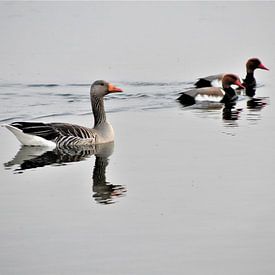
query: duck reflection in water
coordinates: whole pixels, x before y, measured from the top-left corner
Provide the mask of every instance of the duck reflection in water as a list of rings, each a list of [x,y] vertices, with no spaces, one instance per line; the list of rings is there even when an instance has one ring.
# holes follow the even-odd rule
[[[248,93],[246,88],[246,93],[249,97],[249,100],[247,102],[247,108],[251,110],[252,109],[256,110],[260,110],[266,106],[267,104],[268,106],[268,97],[254,97],[256,93],[256,88],[250,88]]]
[[[223,109],[222,112],[223,120],[226,121],[234,121],[238,120],[242,111],[242,109],[240,108],[236,109],[235,106],[237,104],[233,103],[229,104],[230,103],[226,104],[225,104]]]
[[[256,87],[251,87],[249,88],[250,89],[246,88],[246,95],[248,96],[247,105],[248,114],[247,116],[249,121],[254,123],[255,122],[260,120],[261,118],[261,110],[267,106],[268,104],[269,106],[269,97],[255,97],[256,91]]]
[[[92,188],[93,194],[92,196],[97,203],[104,204],[110,204],[115,203],[115,199],[126,194],[126,188],[122,185],[114,185],[106,181],[106,167],[108,166],[109,158],[112,154],[114,149],[114,142],[102,144],[87,147],[71,148],[56,148],[53,150],[46,150],[49,148],[41,147],[22,146],[13,159],[3,165],[8,169],[14,166],[18,167],[13,170],[16,173],[22,173],[28,169],[33,169],[50,165],[61,166],[65,165],[69,163],[82,161],[95,154],[95,164],[92,177]]]

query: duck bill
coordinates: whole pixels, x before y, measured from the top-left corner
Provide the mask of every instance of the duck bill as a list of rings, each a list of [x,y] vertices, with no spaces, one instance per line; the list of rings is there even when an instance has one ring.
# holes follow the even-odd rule
[[[258,67],[259,69],[268,70],[270,70],[261,63],[260,64]]]
[[[123,90],[117,87],[112,84],[109,83],[108,85],[108,89],[109,93],[123,92]]]
[[[239,81],[241,80],[237,80],[233,83],[236,85],[240,87],[241,88],[245,89],[245,86]]]

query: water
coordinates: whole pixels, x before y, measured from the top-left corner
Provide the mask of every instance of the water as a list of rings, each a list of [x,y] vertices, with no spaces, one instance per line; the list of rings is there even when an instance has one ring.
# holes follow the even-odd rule
[[[37,120],[49,117],[72,115],[76,115],[81,116],[86,115],[91,116],[91,110],[89,94],[90,84],[29,84],[25,85],[19,84],[1,84],[1,101],[6,102],[0,112],[1,117],[0,122],[10,122],[17,118],[18,109],[24,108],[21,115],[18,119],[31,120]],[[147,82],[143,83],[135,82],[113,82],[121,87],[128,92],[120,95],[111,95],[106,98],[106,106],[107,112],[116,112],[132,110],[132,111],[142,109],[168,108],[175,105],[174,100],[182,88],[189,84],[181,82],[169,83],[159,83]],[[47,108],[47,114],[44,113],[45,108]],[[127,104],[125,107],[125,100],[127,100]]]
[[[107,96],[105,102],[108,120],[112,123],[116,136],[114,144],[96,146],[79,150],[48,150],[44,148],[24,148],[6,128],[0,128],[1,167],[0,200],[1,274],[183,274],[274,274],[275,228],[274,172],[275,147],[274,74],[275,60],[273,51],[268,50],[274,43],[271,33],[271,13],[275,11],[273,3],[207,3],[200,9],[200,3],[187,2],[183,4],[133,4],[135,9],[128,4],[96,4],[98,10],[90,20],[92,6],[65,4],[64,17],[58,17],[63,6],[52,8],[46,4],[37,5],[1,4],[6,12],[2,20],[7,26],[6,36],[24,35],[24,26],[32,27],[28,18],[44,18],[41,24],[32,26],[38,38],[33,43],[46,46],[33,58],[41,61],[34,71],[31,66],[22,71],[23,62],[32,55],[35,48],[26,41],[22,45],[25,55],[17,48],[18,66],[12,66],[12,50],[19,45],[5,46],[5,67],[0,84],[0,123],[4,124],[19,120],[67,122],[88,126],[94,125],[90,110],[89,91],[92,77],[96,79],[99,73],[90,74],[84,57],[83,44],[75,44],[81,36],[88,43],[92,37],[76,32],[77,26],[85,26],[89,22],[113,31],[107,39],[115,39],[114,33],[119,35],[117,42],[124,37],[115,27],[121,26],[130,39],[120,45],[125,55],[107,54],[113,67],[123,56],[130,58],[123,61],[118,71],[129,73],[116,75],[114,67],[107,69],[107,63],[104,57],[99,67],[95,68],[114,84],[123,89],[124,93]],[[256,71],[258,86],[254,100],[241,96],[237,105],[229,110],[219,103],[202,102],[186,108],[175,100],[180,92],[190,88],[198,77],[233,68],[244,77],[244,60],[257,54],[271,71]],[[210,26],[228,27],[230,22],[236,36],[231,39],[239,43],[226,45],[221,34],[219,47],[213,41],[213,35],[208,38],[209,51],[217,51],[217,57],[205,56],[195,48],[190,47],[193,32],[201,26],[205,28],[204,38],[211,33]],[[248,20],[253,15],[265,12],[266,16],[252,22],[254,38],[248,38],[248,44],[237,25]],[[187,45],[181,44],[182,38],[168,31],[172,27],[184,25],[191,17],[193,21],[186,35]],[[178,53],[170,43],[157,47],[163,36],[176,39],[181,48],[184,64],[173,59]],[[137,54],[135,58],[129,53],[136,41],[130,27],[136,31],[146,24],[150,25],[139,38]],[[65,61],[68,52],[78,54],[84,68],[66,66]],[[161,23],[162,34],[149,24],[153,16],[158,23],[165,14],[174,17],[175,21]],[[73,25],[75,36],[71,37],[73,45],[61,54],[65,46],[61,42]],[[47,43],[50,33],[47,27],[59,23],[52,34],[57,38],[57,52],[53,51],[51,40]],[[167,55],[159,61],[170,60],[166,66],[152,65],[161,51]],[[221,47],[236,54],[225,62],[220,55]],[[144,21],[130,21],[131,17],[140,17],[136,10],[143,11]],[[99,19],[105,11],[111,18],[110,22]],[[65,71],[53,74],[54,64]],[[73,15],[76,26],[67,20]],[[60,54],[60,59],[45,60]],[[220,14],[227,9],[236,13]],[[48,21],[49,9],[53,14]],[[123,22],[128,19],[128,28]],[[44,36],[37,30],[44,30]],[[202,67],[197,64],[204,60]],[[23,25],[15,25],[21,20]]]

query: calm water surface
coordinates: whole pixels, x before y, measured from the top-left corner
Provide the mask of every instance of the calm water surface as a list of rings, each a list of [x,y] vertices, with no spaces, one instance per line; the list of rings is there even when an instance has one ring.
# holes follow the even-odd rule
[[[1,129],[1,202],[2,269],[5,274],[29,273],[56,274],[62,273],[139,274],[148,270],[154,274],[180,273],[185,269],[192,274],[220,274],[227,266],[227,273],[256,274],[265,270],[270,274],[273,269],[274,235],[274,155],[274,114],[271,89],[267,84],[257,89],[262,106],[247,107],[248,98],[243,97],[232,112],[236,114],[225,120],[223,106],[219,104],[199,104],[185,108],[175,100],[179,91],[189,88],[191,82],[167,83],[147,83],[115,82],[126,93],[106,98],[108,116],[116,131],[115,144],[73,151],[48,151],[44,148],[23,148],[6,128]],[[1,112],[1,123],[7,123],[16,120],[64,121],[86,125],[92,125],[89,100],[89,85],[1,85],[1,102],[6,102]]]
[[[66,151],[22,147],[12,134],[5,128],[0,128],[0,169],[1,173],[0,212],[0,274],[218,274],[274,274],[275,233],[275,161],[275,146],[274,75],[275,59],[272,51],[267,51],[274,43],[272,36],[262,30],[263,26],[270,30],[268,22],[262,19],[255,31],[256,37],[261,37],[262,48],[258,42],[245,44],[242,33],[237,32],[236,43],[230,46],[233,52],[240,51],[237,63],[234,58],[229,62],[220,64],[221,58],[204,57],[209,61],[203,65],[212,73],[217,73],[210,64],[215,64],[215,68],[223,70],[224,65],[235,68],[235,64],[244,76],[244,60],[254,55],[260,55],[264,64],[270,68],[270,72],[256,71],[256,77],[259,83],[254,100],[241,96],[237,105],[229,110],[219,103],[211,104],[205,102],[187,107],[181,106],[176,100],[178,93],[193,86],[193,82],[204,72],[196,60],[197,48],[187,47],[194,58],[186,58],[183,68],[190,73],[173,80],[155,81],[156,75],[162,80],[164,70],[172,80],[172,61],[158,70],[148,66],[146,72],[139,70],[131,58],[123,63],[119,70],[129,69],[129,77],[118,77],[112,73],[106,74],[113,83],[123,89],[124,93],[106,97],[105,105],[108,118],[115,129],[116,137],[114,144],[105,145]],[[47,72],[45,79],[39,74],[35,74],[30,67],[18,74],[10,62],[0,83],[0,124],[6,124],[18,120],[70,122],[88,126],[94,123],[90,112],[89,91],[91,82],[77,70],[64,80],[56,81],[60,75],[51,76],[52,71],[46,61],[38,64]],[[228,14],[220,15],[227,4],[214,4],[202,11],[194,21],[206,28],[213,25],[228,26]],[[163,6],[154,15],[157,21],[166,13],[174,14],[180,24],[180,14],[194,14],[197,6],[185,4],[184,8]],[[11,12],[10,22],[24,18],[26,13],[35,17],[44,15],[44,9],[37,7],[27,7]],[[147,51],[136,53],[141,58],[147,57],[152,64],[159,51],[153,51],[155,45],[149,36]],[[134,14],[131,7],[115,7],[116,12],[123,12],[135,30],[140,28],[128,18]],[[80,6],[78,10],[66,9],[65,18],[72,14],[79,19],[79,12],[83,10],[83,18],[87,18],[88,10]],[[231,14],[238,24],[248,19],[247,13]],[[143,7],[146,25],[150,21],[152,8]],[[175,54],[175,49],[166,45],[166,57],[161,56],[161,61]],[[19,51],[15,51],[16,57],[33,55],[24,44],[25,55]],[[101,27],[106,30],[110,25],[93,16],[92,22],[101,22]],[[135,81],[130,77],[132,68],[139,80],[144,73],[144,81]],[[37,56],[45,58],[51,56],[49,48]],[[44,20],[42,25],[34,25],[35,30],[47,30]],[[58,65],[68,71],[73,69],[61,64],[62,58],[56,61]],[[211,49],[219,55],[220,48],[214,42]],[[241,3],[236,11],[243,11],[250,7]],[[71,53],[79,53],[77,44],[73,44]],[[169,21],[163,30],[169,37]],[[125,47],[125,56],[130,56],[128,43]],[[191,43],[192,26],[186,43]],[[182,64],[180,60],[175,66],[176,73]],[[35,42],[40,45],[43,41],[40,35]],[[69,26],[65,24],[58,27],[67,31]],[[6,49],[6,60],[13,54]],[[182,48],[183,55],[191,57],[186,52],[187,48]],[[150,35],[151,26],[144,33]],[[255,7],[254,13],[262,10]]]

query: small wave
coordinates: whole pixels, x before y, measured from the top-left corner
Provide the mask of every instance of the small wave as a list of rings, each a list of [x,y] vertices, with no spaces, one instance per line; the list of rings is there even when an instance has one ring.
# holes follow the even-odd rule
[[[3,118],[5,119],[0,119],[0,123],[13,121],[20,120],[24,119],[24,116],[13,116],[15,117]]]
[[[107,110],[106,113],[116,113],[126,111],[133,110],[133,107],[119,107],[117,108],[112,108],[111,110]]]
[[[0,83],[0,87],[2,88],[6,88],[13,87],[23,86],[23,84],[21,83]]]
[[[151,96],[147,94],[143,94],[139,93],[131,96],[133,98],[148,98]]]
[[[44,88],[59,87],[90,87],[92,83],[66,83],[62,84],[58,83],[32,83],[28,84],[18,83],[0,83],[0,87],[26,87],[37,88],[41,88],[46,87]],[[184,85],[184,86],[193,84],[193,82],[181,81],[160,82],[140,81],[117,81],[118,84],[122,84],[123,85],[140,87],[153,86],[180,86]]]
[[[2,88],[11,87],[26,87],[37,88],[41,88],[46,87],[44,88],[59,87],[87,87],[91,86],[91,84],[83,83],[71,83],[67,84],[49,83],[32,83],[28,84],[18,83],[0,83],[0,87]]]
[[[112,96],[106,97],[106,100],[112,99],[113,100],[114,98],[120,100],[130,99],[143,98],[148,98],[152,97],[152,94],[145,94],[141,93],[137,93],[135,94],[121,94],[118,96]]]
[[[44,106],[48,106],[52,104],[50,103],[42,103],[36,104],[38,103],[34,104],[29,104],[26,106],[31,107],[35,107]]]
[[[265,87],[265,84],[263,83],[257,82],[257,88]]]
[[[154,110],[158,110],[169,109],[174,107],[174,105],[170,105],[166,104],[168,105],[164,105],[160,104],[162,105],[150,106],[142,107],[141,110],[146,111]]]
[[[106,110],[107,115],[109,113],[116,113],[124,111],[127,111],[131,109],[130,107],[122,107],[118,108],[113,108],[110,110]],[[75,114],[73,115],[82,116],[92,116],[92,112],[90,111],[86,111],[88,112],[77,113],[79,114]]]
[[[131,82],[126,84],[129,84],[127,85],[136,86],[167,86],[170,84],[163,82]]]
[[[78,83],[80,84],[74,83],[70,83],[72,84],[67,84],[64,86],[71,87],[88,87],[86,86],[90,87],[91,85],[92,84]]]
[[[53,87],[57,87],[61,85],[58,84],[29,84],[25,86],[30,87],[39,87],[37,88],[42,87],[47,87],[48,88]]]
[[[125,85],[141,87],[150,86],[174,86],[185,85],[188,83],[184,82],[145,82],[140,81],[136,82],[120,82],[121,84],[125,84]]]
[[[75,94],[69,93],[56,93],[55,96],[68,97],[75,97]]]
[[[46,115],[38,116],[32,119],[39,119],[51,117],[57,117],[62,116],[75,115],[75,113],[67,112],[63,112],[65,113],[58,113],[50,114]]]

